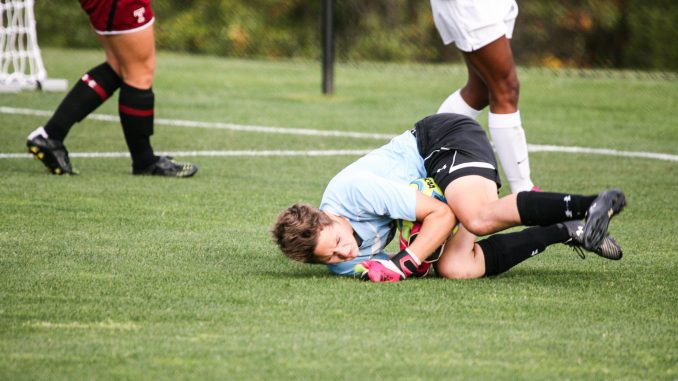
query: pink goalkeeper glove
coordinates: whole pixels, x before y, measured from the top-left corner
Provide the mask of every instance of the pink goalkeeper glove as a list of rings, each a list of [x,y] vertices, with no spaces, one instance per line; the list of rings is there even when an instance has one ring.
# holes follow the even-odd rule
[[[430,262],[424,262],[408,277],[412,277],[421,278],[425,277],[429,274],[432,263]]]
[[[423,277],[427,275],[430,268],[430,263],[420,264],[418,260],[410,254],[407,250],[403,250],[390,260],[380,260],[376,259],[363,262],[355,266],[355,272],[361,274],[361,279],[365,280],[369,280],[373,282],[396,282],[404,279],[409,276],[419,277]]]
[[[362,280],[368,280],[374,282],[397,282],[405,279],[405,274],[397,267],[395,263],[389,260],[373,259],[361,263],[355,266],[355,272],[359,274]]]

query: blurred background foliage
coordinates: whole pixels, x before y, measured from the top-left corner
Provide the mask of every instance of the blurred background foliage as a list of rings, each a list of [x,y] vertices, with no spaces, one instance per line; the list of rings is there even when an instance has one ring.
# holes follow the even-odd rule
[[[513,45],[516,61],[521,65],[557,68],[596,68],[674,71],[678,70],[678,0],[518,0],[520,11],[514,32]],[[321,53],[320,18],[323,0],[157,0],[152,3],[157,19],[157,44],[160,49],[193,53],[248,58],[286,58],[319,59]],[[429,0],[334,0],[335,50],[338,61],[450,62],[462,59],[453,46],[443,46],[433,24]],[[96,47],[98,42],[93,37],[86,17],[75,0],[38,0],[35,5],[39,42],[41,46]]]

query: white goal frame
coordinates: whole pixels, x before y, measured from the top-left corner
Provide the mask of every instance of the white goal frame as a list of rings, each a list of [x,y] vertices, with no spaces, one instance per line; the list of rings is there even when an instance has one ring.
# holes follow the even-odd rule
[[[48,79],[37,40],[36,25],[34,13],[34,0],[0,0],[0,92],[18,92],[24,90],[65,91],[68,85],[67,81],[62,79]]]

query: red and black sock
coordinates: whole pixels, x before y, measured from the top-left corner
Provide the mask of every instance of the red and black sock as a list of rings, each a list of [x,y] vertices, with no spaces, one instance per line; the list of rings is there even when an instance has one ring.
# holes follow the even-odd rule
[[[119,99],[119,115],[125,137],[132,159],[134,169],[143,169],[156,162],[159,158],[154,153],[150,143],[150,137],[153,133],[154,123],[154,95],[152,88],[146,89],[138,89],[123,83],[121,87]]]
[[[537,225],[546,226],[559,222],[584,218],[586,213],[596,196],[587,196],[571,194],[554,193],[546,192],[520,192],[517,196],[517,205],[522,225],[531,226]]]
[[[531,227],[518,232],[502,234],[496,234],[478,242],[478,245],[482,248],[485,260],[485,276],[491,276],[500,274],[506,271],[525,260],[542,252],[549,246],[555,243],[562,243],[567,241],[570,237],[566,228],[559,224],[543,227]]]
[[[81,77],[62,101],[44,128],[50,139],[54,139],[60,141],[64,140],[72,126],[83,119],[97,108],[111,96],[120,86],[122,82],[120,77],[113,70],[108,63],[105,63],[93,68]]]

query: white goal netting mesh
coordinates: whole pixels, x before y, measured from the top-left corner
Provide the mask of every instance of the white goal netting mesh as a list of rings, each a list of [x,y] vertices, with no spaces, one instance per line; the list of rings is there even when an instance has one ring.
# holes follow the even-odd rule
[[[39,88],[41,82],[46,80],[47,74],[45,70],[37,40],[34,12],[34,0],[0,0],[0,87],[16,90]]]

